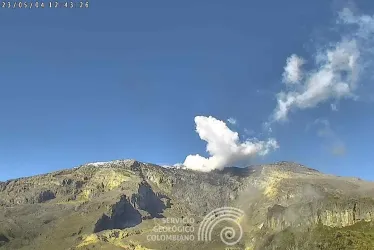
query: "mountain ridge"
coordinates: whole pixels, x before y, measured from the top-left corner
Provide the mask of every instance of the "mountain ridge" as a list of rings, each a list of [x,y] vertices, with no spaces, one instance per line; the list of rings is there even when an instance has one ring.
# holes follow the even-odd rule
[[[173,165],[164,165],[156,164],[148,162],[143,162],[135,159],[129,158],[124,158],[126,159],[121,159],[108,161],[90,162],[74,166],[75,167],[54,170],[50,172],[45,173],[41,173],[27,176],[23,176],[7,179],[0,182],[0,183],[14,180],[34,177],[48,174],[52,173],[71,169],[75,169],[86,166],[105,167],[109,167],[112,165],[123,163],[136,163],[134,162],[141,163],[147,165],[157,166],[160,167],[174,169],[181,169],[198,172],[202,172],[197,170],[189,169],[185,166],[181,164],[177,166]],[[279,161],[274,163],[262,164],[258,164],[250,165],[242,167],[236,166],[232,166],[226,167],[222,169],[218,169],[212,170],[218,172],[222,171],[225,172],[230,169],[237,169],[237,170],[250,168],[251,169],[264,165],[278,165],[278,166],[282,165],[290,167],[292,166],[296,166],[308,169],[314,171],[319,172],[321,171],[311,168],[310,168],[305,165],[292,161]],[[351,177],[354,178],[359,178],[357,177]]]
[[[341,230],[363,223],[362,227],[371,229],[371,222],[374,218],[374,183],[353,178],[328,175],[298,163],[285,161],[242,168],[233,167],[209,172],[200,172],[187,169],[167,168],[154,164],[128,159],[106,162],[87,163],[70,169],[65,169],[39,175],[0,182],[0,247],[6,249],[99,249],[168,249],[187,249],[182,242],[164,242],[148,241],[147,237],[155,226],[163,222],[163,218],[193,218],[195,222],[190,225],[197,228],[204,217],[215,209],[222,207],[235,207],[242,210],[244,215],[240,219],[240,224],[243,229],[243,237],[236,247],[244,249],[285,249],[290,246],[302,249],[329,249],[335,242],[316,233],[309,241],[302,241],[306,229],[313,233],[319,226],[324,230]],[[225,245],[217,239],[211,242],[190,241],[188,246],[198,249],[221,249]],[[357,244],[371,243],[371,236]],[[323,248],[313,244],[320,241],[327,246]],[[285,243],[283,239],[291,239]]]

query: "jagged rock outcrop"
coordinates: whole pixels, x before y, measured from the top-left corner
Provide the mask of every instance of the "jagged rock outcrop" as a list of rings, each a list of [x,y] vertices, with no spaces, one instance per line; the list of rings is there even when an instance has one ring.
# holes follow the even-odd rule
[[[333,198],[325,198],[317,202],[311,202],[304,204],[293,205],[286,207],[276,204],[268,209],[266,226],[274,230],[282,230],[291,226],[313,226],[319,224],[332,227],[344,227],[349,226],[361,221],[370,221],[374,220],[374,199],[355,199],[349,200]]]
[[[94,228],[94,232],[98,232],[109,229],[123,229],[133,227],[141,223],[142,221],[142,217],[138,210],[133,207],[129,199],[124,195],[123,195],[118,202],[114,204],[111,208],[109,215],[105,214],[97,221]]]
[[[153,191],[151,186],[145,181],[143,181],[143,182],[139,184],[138,193],[132,195],[131,200],[135,208],[145,211],[149,213],[151,219],[152,218],[156,217],[158,218],[163,217],[162,213],[168,205],[169,208],[170,206],[170,199],[165,195],[161,194],[157,194]]]

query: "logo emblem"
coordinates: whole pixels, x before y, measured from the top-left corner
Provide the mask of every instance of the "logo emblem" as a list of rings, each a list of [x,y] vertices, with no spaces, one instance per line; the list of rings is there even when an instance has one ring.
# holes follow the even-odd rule
[[[203,241],[211,241],[212,236],[212,232],[216,225],[222,222],[230,222],[236,224],[236,228],[231,226],[227,226],[222,229],[220,233],[220,237],[222,242],[229,246],[232,246],[236,244],[241,240],[243,233],[242,227],[239,223],[239,221],[244,214],[242,210],[232,207],[222,207],[216,209],[212,211],[204,217],[203,221],[200,223],[198,231],[198,240]]]

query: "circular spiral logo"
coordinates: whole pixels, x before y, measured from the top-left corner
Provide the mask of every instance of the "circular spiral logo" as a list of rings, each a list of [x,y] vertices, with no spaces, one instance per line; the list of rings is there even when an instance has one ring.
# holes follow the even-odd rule
[[[243,211],[237,208],[231,207],[222,207],[214,210],[205,216],[203,220],[199,226],[198,233],[198,240],[203,241],[211,241],[212,232],[216,225],[222,222],[231,222],[236,225],[236,228],[226,226],[221,230],[220,235],[221,241],[227,245],[232,246],[236,244],[241,240],[243,233],[242,228],[238,221],[244,215]]]

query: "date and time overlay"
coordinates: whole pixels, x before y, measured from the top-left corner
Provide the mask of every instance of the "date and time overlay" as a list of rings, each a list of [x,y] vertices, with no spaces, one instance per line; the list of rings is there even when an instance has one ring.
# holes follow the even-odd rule
[[[34,0],[36,1],[0,1],[1,2],[0,9],[87,9],[91,6],[89,1],[38,1]]]

